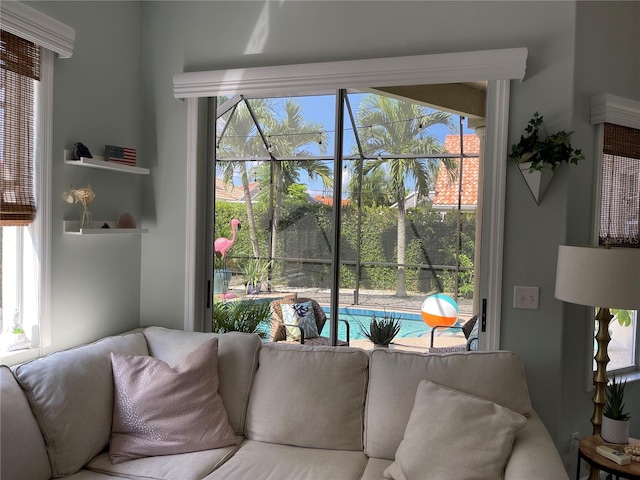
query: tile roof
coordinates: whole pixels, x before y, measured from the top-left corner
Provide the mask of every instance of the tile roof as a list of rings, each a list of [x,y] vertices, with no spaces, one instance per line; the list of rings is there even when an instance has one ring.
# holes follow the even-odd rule
[[[333,204],[333,198],[331,197],[326,196],[322,195],[316,195],[314,198],[316,202],[326,204],[324,205],[332,206]],[[349,202],[349,199],[344,199],[343,198],[341,202],[342,206],[346,206]]]
[[[217,201],[218,200],[233,202],[240,202],[244,201],[244,191],[242,186],[233,186],[229,187],[222,179],[216,177],[215,193]],[[254,198],[257,193],[257,189],[259,186],[259,182],[250,182],[249,187],[252,199]]]
[[[465,158],[463,163],[462,174],[462,187],[461,204],[462,208],[475,208],[477,204],[479,172],[479,158]],[[457,207],[458,203],[459,183],[461,178],[457,177],[452,181],[446,171],[443,167],[439,172],[436,180],[433,207],[436,208]],[[463,134],[464,154],[479,154],[480,150],[480,139],[474,134]],[[460,153],[460,135],[446,135],[444,144],[445,150],[449,153]],[[453,160],[459,164],[460,159],[458,158]]]

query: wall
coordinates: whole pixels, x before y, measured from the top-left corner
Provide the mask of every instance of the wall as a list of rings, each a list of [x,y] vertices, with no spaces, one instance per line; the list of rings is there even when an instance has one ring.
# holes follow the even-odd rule
[[[591,201],[596,173],[595,162],[591,152],[595,145],[594,129],[590,124],[590,100],[593,95],[607,93],[640,101],[640,10],[640,2],[578,2],[577,15],[574,94],[575,112],[573,125],[574,137],[588,151],[587,162],[580,168],[572,169],[567,191],[568,197],[566,232],[567,244],[589,244],[593,237],[593,206]],[[561,415],[564,440],[575,430],[584,435],[590,434],[592,428],[590,420],[593,411],[592,392],[587,392],[588,370],[591,361],[590,342],[587,326],[592,320],[590,309],[566,304],[564,311],[563,364],[563,402]],[[640,382],[629,383],[626,392],[626,404],[633,414],[630,426],[630,433],[633,437],[640,438]]]
[[[145,219],[154,231],[143,239],[142,321],[181,328],[182,322],[184,219],[184,166],[186,106],[171,97],[171,76],[177,72],[283,64],[516,47],[528,47],[529,55],[525,82],[512,82],[511,141],[516,139],[535,110],[542,111],[551,128],[571,128],[573,109],[573,70],[575,6],[572,2],[402,2],[232,2],[144,2],[145,87],[148,117],[146,136],[151,157],[157,159],[159,174],[152,175],[153,190],[145,192]],[[567,173],[561,174],[542,205],[537,208],[514,166],[508,172],[505,244],[505,271],[502,331],[503,347],[520,353],[527,367],[533,401],[554,436],[559,432],[562,372],[562,304],[553,299],[556,250],[564,238]],[[511,309],[511,294],[514,284],[541,286],[541,309],[534,312]]]
[[[106,143],[137,148],[140,164],[145,164],[142,136],[143,117],[141,56],[142,52],[140,31],[142,8],[138,2],[29,2],[30,6],[74,28],[76,35],[74,54],[71,59],[55,59],[54,76],[53,158],[51,279],[52,311],[52,349],[61,349],[139,326],[141,246],[140,236],[103,236],[83,237],[63,235],[62,220],[79,220],[81,205],[68,205],[62,198],[63,191],[91,184],[96,196],[91,206],[94,219],[117,219],[120,214],[126,211],[141,219],[143,181],[141,176],[64,165],[63,150],[80,141],[88,146],[92,154],[103,155]]]

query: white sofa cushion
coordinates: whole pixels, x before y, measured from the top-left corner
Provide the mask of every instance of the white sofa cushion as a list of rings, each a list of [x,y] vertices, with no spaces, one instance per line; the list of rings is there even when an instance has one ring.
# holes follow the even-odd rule
[[[360,480],[385,480],[384,472],[393,462],[392,460],[375,458],[368,458],[367,466]]]
[[[243,437],[236,437],[237,445],[217,449],[186,453],[182,454],[153,457],[146,457],[115,465],[110,462],[108,453],[102,453],[90,461],[85,467],[89,471],[106,475],[112,475],[118,478],[152,479],[159,480],[197,480],[202,479],[228,460],[242,444]]]
[[[0,423],[0,479],[12,479],[27,478],[31,480],[47,480],[51,478],[51,469],[45,445],[37,422],[33,415],[25,395],[8,367],[0,365],[0,402],[1,406]]]
[[[243,443],[238,451],[221,467],[205,478],[205,480],[252,480],[261,479],[284,480],[360,480],[368,460],[362,451],[329,450],[297,447],[251,441],[247,440]]]
[[[75,473],[107,445],[110,437],[113,411],[113,381],[110,357],[111,352],[133,355],[148,355],[147,343],[141,332],[117,337],[109,337],[92,344],[65,351],[57,352],[41,359],[31,361],[16,367],[15,374],[27,397],[42,432],[54,477]]]
[[[121,463],[141,457],[178,454],[236,445],[236,440],[229,424],[227,414],[218,392],[218,370],[217,366],[218,338],[212,338],[187,355],[174,367],[170,367],[163,361],[150,356],[134,356],[111,353],[111,359],[114,378],[115,400],[110,449],[110,458],[113,463]]]
[[[510,352],[473,352],[438,355],[429,354],[423,355],[384,349],[376,349],[371,353],[365,425],[365,453],[369,456],[393,460],[396,451],[403,438],[405,429],[412,410],[418,383],[423,380],[430,380],[434,382],[471,395],[486,399],[526,416],[532,411],[523,366],[518,356]]]
[[[322,449],[351,450],[362,450],[363,417],[368,375],[368,356],[363,350],[346,347],[316,347],[267,343],[260,350],[259,365],[251,393],[247,415],[246,438],[256,441]]]
[[[414,404],[404,436],[395,456],[395,462],[385,470],[385,477],[397,480],[439,480],[445,478],[472,480],[488,480],[502,478],[507,461],[511,453],[516,432],[525,425],[525,417],[490,401],[456,391],[426,380],[419,383]]]
[[[548,431],[535,411],[532,411],[525,426],[517,434],[508,464],[505,470],[504,480],[523,480],[523,472],[527,472],[527,479],[542,479],[569,480],[565,467],[554,443]]]
[[[222,334],[187,332],[159,327],[149,327],[144,330],[144,334],[147,340],[150,354],[172,366],[203,343],[212,338],[218,338],[218,357],[219,387],[218,392],[222,399],[228,415],[229,422],[236,435],[243,435],[246,412],[252,380],[256,370],[261,341],[257,335],[245,333],[233,332]]]

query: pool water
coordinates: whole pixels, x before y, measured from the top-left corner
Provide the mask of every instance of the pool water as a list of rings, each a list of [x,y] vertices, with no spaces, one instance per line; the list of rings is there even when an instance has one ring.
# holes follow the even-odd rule
[[[339,319],[349,322],[350,335],[350,339],[354,340],[367,338],[362,335],[360,325],[368,329],[372,316],[375,314],[377,318],[382,318],[384,311],[366,309],[349,307],[341,307],[339,310]],[[393,314],[395,318],[401,318],[401,328],[398,337],[417,337],[429,333],[431,329],[428,325],[424,323],[419,313],[397,312],[387,312]],[[338,339],[346,339],[346,327],[343,322],[339,322]],[[327,315],[327,322],[322,330],[325,336],[329,336],[329,307],[322,307]]]

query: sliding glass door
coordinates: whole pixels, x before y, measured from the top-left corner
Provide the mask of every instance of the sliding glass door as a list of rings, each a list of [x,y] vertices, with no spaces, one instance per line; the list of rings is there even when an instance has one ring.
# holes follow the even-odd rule
[[[345,91],[331,94],[270,98],[218,97],[214,157],[215,172],[214,245],[214,303],[247,299],[269,301],[291,295],[315,298],[331,317],[352,321],[351,335],[357,345],[361,339],[359,323],[367,323],[372,314],[382,315],[387,310],[403,316],[405,344],[425,343],[429,328],[421,319],[420,307],[427,296],[437,293],[449,295],[459,306],[461,323],[473,314],[476,219],[480,142],[461,116],[383,94]],[[329,321],[322,334],[344,339],[345,331],[334,331],[337,322]]]

